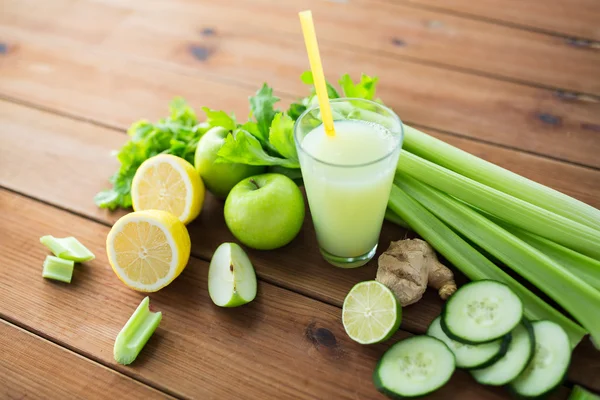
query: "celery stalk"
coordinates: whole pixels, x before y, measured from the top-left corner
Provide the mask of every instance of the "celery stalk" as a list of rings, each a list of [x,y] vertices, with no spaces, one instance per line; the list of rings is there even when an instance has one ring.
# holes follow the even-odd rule
[[[430,244],[459,270],[472,280],[492,279],[507,284],[523,301],[526,316],[532,320],[548,319],[561,325],[568,334],[573,348],[577,345],[586,333],[584,329],[546,303],[528,289],[490,261],[424,207],[394,184],[392,188],[388,205],[393,211],[409,224],[411,228]]]
[[[520,239],[549,257],[568,271],[580,278],[596,289],[600,291],[600,262],[577,252],[560,245],[540,236],[534,234],[504,223],[500,221],[496,221],[492,219],[492,221],[496,223]]]
[[[587,283],[559,265],[553,260],[535,248],[529,245],[463,203],[434,188],[424,184],[409,176],[402,176],[395,179],[395,184],[415,199],[436,216],[535,285],[565,309],[590,333],[593,338],[600,339],[600,319],[596,313],[600,308],[600,293]]]
[[[590,227],[549,211],[473,180],[408,152],[404,150],[399,159],[397,170],[413,177],[429,185],[493,215],[511,224],[549,239],[593,258],[600,260],[600,232]]]
[[[157,328],[162,318],[162,312],[151,312],[149,308],[149,297],[145,297],[119,333],[115,341],[114,348],[114,357],[116,362],[125,365],[132,363],[137,357],[141,350]]]
[[[600,396],[597,395],[589,391],[578,385],[575,385],[568,399],[569,400],[600,400]]]
[[[416,155],[486,185],[552,212],[600,231],[600,210],[588,205],[565,194],[533,181],[473,155],[411,127],[404,125],[404,139],[403,148]]]
[[[385,219],[395,224],[408,229],[410,228],[407,223],[403,220],[393,211],[388,207],[386,210],[385,215]]]
[[[56,256],[63,259],[78,262],[83,262],[93,260],[96,256],[84,246],[74,237],[56,238],[50,235],[47,235],[40,238],[40,242],[50,250]]]
[[[51,256],[47,256],[43,264],[43,270],[42,275],[44,278],[56,280],[68,283],[70,283],[72,278],[74,267],[74,262],[69,260],[65,260],[57,257]]]

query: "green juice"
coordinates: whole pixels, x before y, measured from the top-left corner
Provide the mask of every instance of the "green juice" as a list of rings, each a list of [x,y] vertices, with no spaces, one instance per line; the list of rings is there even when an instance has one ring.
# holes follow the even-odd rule
[[[356,120],[335,121],[335,136],[327,136],[322,124],[305,135],[301,143],[303,151],[299,152],[304,182],[318,241],[325,258],[329,256],[352,259],[375,251],[379,236],[400,150],[399,142],[400,138],[381,125],[371,122]],[[338,266],[355,267],[367,263],[368,259],[359,261]]]

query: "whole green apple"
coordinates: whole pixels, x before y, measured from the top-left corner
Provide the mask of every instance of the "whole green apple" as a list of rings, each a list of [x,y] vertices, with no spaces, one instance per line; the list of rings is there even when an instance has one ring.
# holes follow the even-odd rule
[[[284,246],[294,239],[300,230],[305,216],[305,208],[302,193],[294,182],[289,178],[280,174],[268,173],[247,178],[239,182],[230,192],[225,203],[224,212],[226,224],[235,237],[246,246],[261,250],[269,250]]]
[[[218,152],[225,142],[225,139],[229,132],[225,128],[219,127],[213,127],[201,137],[198,143],[195,155],[195,167],[202,179],[208,190],[216,196],[221,198],[225,198],[233,187],[244,178],[264,172],[265,167],[233,163],[215,163]]]

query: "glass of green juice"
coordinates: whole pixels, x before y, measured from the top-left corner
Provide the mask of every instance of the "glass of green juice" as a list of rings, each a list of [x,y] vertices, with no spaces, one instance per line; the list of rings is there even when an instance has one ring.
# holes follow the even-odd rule
[[[321,120],[320,108],[316,106],[307,109],[297,120],[294,127],[294,136],[305,188],[321,254],[332,265],[344,268],[354,268],[366,264],[375,254],[403,139],[403,125],[398,116],[388,108],[376,102],[364,99],[343,98],[330,101],[334,121],[335,135],[327,135]]]

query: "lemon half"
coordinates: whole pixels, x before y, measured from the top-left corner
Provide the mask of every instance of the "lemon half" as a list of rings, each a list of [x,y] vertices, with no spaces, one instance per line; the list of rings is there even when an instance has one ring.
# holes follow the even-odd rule
[[[116,274],[123,283],[134,290],[145,292],[154,292],[170,284],[183,270],[187,264],[190,255],[191,243],[187,229],[183,223],[171,213],[159,210],[149,210],[130,213],[122,217],[114,224],[107,237],[107,253],[109,262]]]
[[[137,211],[146,210],[164,210],[173,214],[186,224],[195,219],[200,213],[204,199],[205,193],[204,185],[198,173],[192,165],[182,158],[166,154],[162,154],[150,158],[143,162],[136,172],[132,184],[131,190],[133,209]]]

